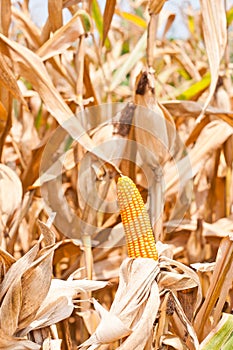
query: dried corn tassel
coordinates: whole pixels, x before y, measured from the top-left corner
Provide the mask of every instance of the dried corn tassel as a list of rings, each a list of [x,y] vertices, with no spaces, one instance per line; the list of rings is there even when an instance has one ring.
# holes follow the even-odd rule
[[[158,255],[152,230],[148,214],[146,209],[142,198],[136,186],[132,180],[126,176],[123,176],[119,178],[117,186],[118,198],[120,209],[122,221],[124,227],[128,252],[129,257],[136,258],[138,257],[158,259]]]

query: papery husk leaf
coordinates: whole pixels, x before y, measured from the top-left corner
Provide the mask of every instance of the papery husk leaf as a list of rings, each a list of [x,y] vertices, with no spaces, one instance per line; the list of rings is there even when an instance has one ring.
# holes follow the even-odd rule
[[[161,105],[157,103],[155,95],[155,85],[154,72],[147,71],[140,73],[137,78],[134,102],[140,106],[136,108],[135,115],[135,129],[136,141],[145,148],[144,152],[139,148],[139,152],[141,152],[142,159],[151,167],[156,167],[165,163],[171,156],[173,147],[175,140],[175,124],[169,112]]]
[[[150,295],[148,301],[145,306],[144,310],[137,324],[133,329],[133,332],[127,338],[119,348],[121,350],[126,350],[131,347],[136,350],[140,350],[145,347],[148,341],[152,337],[153,324],[156,318],[158,311],[160,302],[158,284],[154,281],[151,286],[150,291]],[[142,331],[143,328],[143,333]]]
[[[100,312],[101,319],[100,323],[95,332],[81,347],[92,346],[88,349],[94,349],[99,345],[111,342],[126,336],[128,331],[128,338],[122,344],[120,349],[129,349],[130,346],[135,349],[142,349],[152,334],[153,322],[156,317],[159,308],[160,300],[158,287],[155,279],[159,272],[158,264],[156,260],[143,258],[133,259],[126,258],[122,263],[119,274],[120,277],[118,289],[116,293],[115,298],[109,311],[105,310],[101,305],[95,304]],[[114,320],[117,320],[118,327],[116,331]],[[142,329],[147,332],[141,332]]]
[[[95,333],[97,341],[101,344],[108,343],[110,343],[127,336],[132,332],[132,330],[125,326],[121,319],[112,313],[103,308],[98,302],[94,300],[94,306],[97,312],[99,313],[101,317],[101,321],[96,330]]]

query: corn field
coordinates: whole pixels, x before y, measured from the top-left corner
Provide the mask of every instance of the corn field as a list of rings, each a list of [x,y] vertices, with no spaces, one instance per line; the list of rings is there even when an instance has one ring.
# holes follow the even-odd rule
[[[233,350],[233,54],[233,3],[226,0],[198,0],[194,8],[189,1],[161,0],[42,0],[47,12],[45,17],[32,0],[0,0],[0,350],[63,350],[86,349],[115,350]]]

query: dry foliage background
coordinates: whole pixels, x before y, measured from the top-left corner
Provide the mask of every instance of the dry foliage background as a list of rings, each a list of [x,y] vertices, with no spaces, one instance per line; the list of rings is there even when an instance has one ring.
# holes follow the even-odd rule
[[[107,0],[102,14],[97,0],[48,0],[48,17],[44,27],[38,28],[31,19],[28,0],[12,4],[10,0],[1,0],[0,67],[0,236],[1,243],[0,258],[0,349],[74,349],[93,334],[101,318],[103,322],[83,348],[126,349],[233,349],[233,321],[231,315],[233,307],[232,275],[233,271],[233,247],[232,242],[233,220],[233,168],[232,31],[233,8],[225,8],[225,1],[200,0],[201,9],[195,11],[189,6],[183,8],[183,19],[187,25],[189,36],[187,40],[167,39],[167,33],[176,16],[163,10],[164,1],[128,1],[129,12],[125,12],[119,1]],[[145,200],[149,198],[149,210],[160,254],[159,264],[149,259],[132,263],[127,257],[124,241],[124,233],[118,210],[110,214],[105,214],[109,201],[116,201],[116,180],[119,169],[134,180]],[[49,193],[64,215],[64,222],[54,226],[44,207],[41,186],[49,180],[40,174],[41,161],[46,144],[56,142],[68,151],[62,167],[62,188],[50,187]],[[148,133],[135,127],[149,125],[148,131],[158,128],[157,120],[150,114],[148,123],[137,116],[133,122],[134,103],[155,112],[165,122],[159,133],[169,152],[165,151]],[[83,224],[74,232],[70,232],[69,214],[56,194],[62,190],[71,210],[85,222],[97,228],[91,236]],[[121,142],[115,149],[106,147],[101,151],[94,146],[113,139],[136,141],[152,152],[143,152],[134,147],[127,151]],[[80,185],[86,197],[90,197],[94,187],[101,196],[93,207],[87,205],[80,195]],[[54,178],[59,175],[59,151],[52,159],[53,168],[43,170]],[[72,137],[50,140],[59,125],[65,128],[67,133],[80,142],[72,142]],[[86,120],[86,114],[80,112],[91,106],[100,106],[104,103],[109,103],[108,107],[98,108],[94,119]],[[123,111],[116,114],[112,102],[128,103]],[[69,9],[71,20],[63,24],[62,10]],[[164,26],[162,37],[158,39],[156,34],[159,19]],[[127,287],[116,294],[120,274]],[[126,160],[126,153],[133,159],[140,158],[140,166]],[[143,174],[145,167],[151,171],[150,182]],[[215,334],[221,337],[220,342],[211,343]],[[75,130],[69,121],[75,114]],[[122,122],[134,123],[132,127],[126,127]],[[192,173],[186,166],[187,158],[191,165]],[[109,123],[109,117],[114,117],[113,123]],[[176,164],[181,171],[177,176]],[[80,168],[86,171],[83,177]]]

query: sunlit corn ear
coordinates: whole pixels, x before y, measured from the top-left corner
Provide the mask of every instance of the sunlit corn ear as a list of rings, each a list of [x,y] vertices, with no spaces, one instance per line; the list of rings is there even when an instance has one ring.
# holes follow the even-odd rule
[[[126,176],[123,176],[119,178],[117,186],[118,200],[121,214],[122,222],[124,227],[126,238],[127,248],[129,257],[134,258],[138,258],[138,257],[158,259],[158,255],[154,238],[148,214],[142,198],[136,186],[132,180]]]

